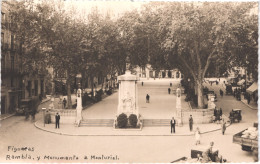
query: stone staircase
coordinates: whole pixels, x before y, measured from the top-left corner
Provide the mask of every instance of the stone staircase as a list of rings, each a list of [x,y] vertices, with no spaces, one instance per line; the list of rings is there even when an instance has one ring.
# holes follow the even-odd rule
[[[80,125],[78,126],[83,127],[113,127],[114,120],[112,119],[84,119],[86,120],[81,120]]]
[[[147,127],[160,126],[170,126],[170,123],[171,119],[143,119],[143,127]]]
[[[86,120],[82,120],[80,124],[80,127],[113,127],[114,120],[112,119],[84,119]],[[144,119],[142,120],[143,124],[143,127],[155,127],[166,126],[170,126],[170,123],[171,119]],[[176,125],[177,127],[177,124]]]

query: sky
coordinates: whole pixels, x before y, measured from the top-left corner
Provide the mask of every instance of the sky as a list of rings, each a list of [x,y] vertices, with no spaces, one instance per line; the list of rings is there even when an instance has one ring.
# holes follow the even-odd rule
[[[117,17],[117,16],[122,14],[127,11],[130,11],[134,9],[140,9],[142,4],[148,3],[149,2],[137,1],[133,2],[133,1],[92,1],[85,0],[87,1],[81,0],[65,0],[65,2],[69,7],[73,6],[77,8],[78,12],[83,11],[87,14],[91,12],[91,9],[97,7],[100,13],[103,14],[107,14],[108,12],[113,15],[110,16],[114,17],[113,16]]]

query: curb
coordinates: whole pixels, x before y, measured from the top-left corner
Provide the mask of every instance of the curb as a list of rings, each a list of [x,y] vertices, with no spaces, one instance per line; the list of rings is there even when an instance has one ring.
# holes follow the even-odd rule
[[[15,113],[11,114],[3,118],[0,118],[0,121],[2,121],[15,115]]]
[[[47,98],[48,99],[43,100],[40,104],[42,104],[51,100]]]
[[[111,135],[107,134],[71,134],[59,132],[55,132],[53,131],[47,130],[37,125],[37,122],[35,122],[34,125],[37,129],[47,132],[51,133],[56,134],[67,136],[192,136],[195,134],[130,134],[126,135],[120,134],[109,134]],[[204,134],[217,131],[220,130],[221,130],[221,128],[217,128],[217,129],[212,130],[200,133],[203,134]],[[225,127],[228,127],[232,124],[230,124]]]
[[[258,108],[255,108],[249,105],[245,102],[241,101],[243,104],[250,108],[254,110],[258,110]]]

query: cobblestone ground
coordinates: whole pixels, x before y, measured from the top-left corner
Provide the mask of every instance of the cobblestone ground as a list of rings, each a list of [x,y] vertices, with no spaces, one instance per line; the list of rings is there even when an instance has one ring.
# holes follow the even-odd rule
[[[40,162],[114,162],[170,162],[178,158],[185,156],[189,157],[191,148],[195,146],[193,136],[110,136],[91,136],[85,137],[69,136],[65,136],[49,133],[36,129],[31,121],[25,121],[23,116],[15,116],[1,121],[0,134],[0,162],[37,162],[37,157],[40,157]],[[224,136],[218,131],[202,135],[202,146],[208,146],[210,141],[215,141],[215,147],[219,149],[219,153],[230,162],[253,162],[252,154],[241,150],[241,146],[232,143],[232,138],[234,134],[252,125],[257,119],[257,111],[249,108],[240,102],[236,101],[232,96],[226,96],[217,102],[217,106],[221,106],[226,114],[233,108],[239,108],[243,109],[243,122],[234,124],[228,128]],[[167,90],[168,84],[159,82],[150,85],[150,90],[148,86],[143,88],[150,92],[151,96],[151,104],[142,103],[142,99],[138,102],[140,107],[147,105],[147,111],[142,111],[149,114],[148,107],[152,107],[150,111],[152,114],[157,108],[161,112],[160,105],[169,103],[169,106],[173,106],[172,101],[161,100],[162,103],[159,105],[155,103],[153,97],[161,94],[161,98],[173,95],[168,95]],[[91,116],[91,112],[97,111],[97,113],[108,109],[108,104],[117,104],[116,98],[108,98],[103,101],[107,101],[105,107],[98,104],[94,105],[91,110],[87,109],[88,116]],[[76,160],[66,160],[50,159],[50,156],[60,157],[69,156]],[[15,148],[26,147],[34,148],[33,151],[16,151],[12,147],[13,145]],[[103,156],[118,157],[114,159],[94,159],[94,157],[101,157]],[[154,89],[159,85],[165,85],[165,89]],[[36,114],[36,121],[42,117],[42,113]],[[11,159],[17,156],[23,156],[24,159]],[[147,92],[140,89],[139,95]],[[47,107],[49,102],[41,105],[40,108],[45,106]],[[165,111],[166,112],[172,108],[168,107]],[[78,160],[73,156],[79,157]],[[217,89],[218,86],[213,86]]]

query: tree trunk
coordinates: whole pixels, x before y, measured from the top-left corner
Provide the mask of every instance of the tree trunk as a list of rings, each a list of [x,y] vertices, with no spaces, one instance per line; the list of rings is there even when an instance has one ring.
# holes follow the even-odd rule
[[[72,109],[72,105],[71,96],[71,87],[70,82],[67,78],[67,99],[68,105],[68,109]]]
[[[82,84],[81,85],[82,89],[85,89],[86,88],[85,84],[87,79],[86,76],[85,72],[83,70],[82,75]]]
[[[91,81],[91,95],[93,98],[94,94],[94,86],[93,77],[90,77]]]
[[[202,109],[203,107],[204,109],[204,102],[203,89],[202,80],[198,81],[196,83],[197,92],[198,100],[198,108]]]

